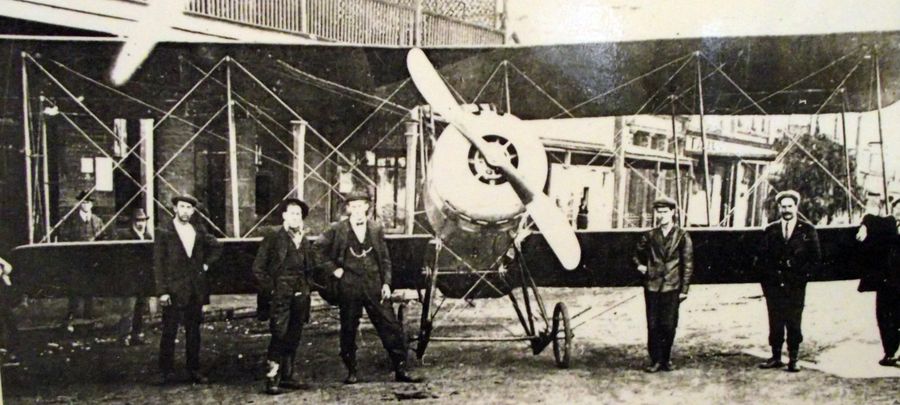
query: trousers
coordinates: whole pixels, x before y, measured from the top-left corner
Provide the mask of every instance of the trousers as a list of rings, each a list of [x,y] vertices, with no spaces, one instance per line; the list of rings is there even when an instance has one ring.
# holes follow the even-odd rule
[[[769,344],[774,348],[781,348],[785,341],[785,334],[789,352],[796,352],[803,339],[801,324],[803,311],[805,303],[805,296],[806,284],[799,286],[784,287],[763,285],[763,290],[766,300],[769,328]]]
[[[304,324],[309,320],[310,308],[311,303],[309,293],[305,294],[281,297],[276,297],[271,304],[269,324],[271,337],[267,352],[267,359],[278,362],[283,356],[293,356],[298,348]]]
[[[186,368],[192,371],[200,371],[200,359],[199,355],[201,342],[200,327],[203,315],[203,303],[190,303],[183,307],[165,306],[162,311],[162,332],[160,342],[159,367],[164,372],[171,372],[174,368],[174,359],[175,341],[180,324],[184,326],[185,334]]]
[[[380,295],[381,286],[376,283],[359,280],[354,280],[345,273],[345,277],[341,280],[340,315],[341,328],[340,337],[340,355],[344,360],[349,362],[354,361],[357,348],[356,341],[361,316],[364,308],[381,340],[382,344],[395,366],[400,363],[405,361],[407,353],[407,343],[401,326],[394,313],[390,302],[382,301]]]
[[[680,304],[679,291],[661,292],[652,292],[645,289],[645,298],[648,334],[648,350],[650,358],[653,363],[668,363],[671,357],[671,351],[676,333]]]

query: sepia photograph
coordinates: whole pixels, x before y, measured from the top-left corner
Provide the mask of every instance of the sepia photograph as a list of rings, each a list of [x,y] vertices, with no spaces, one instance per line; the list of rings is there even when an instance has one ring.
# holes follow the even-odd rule
[[[900,404],[900,1],[807,0],[0,0],[0,404],[421,404]]]

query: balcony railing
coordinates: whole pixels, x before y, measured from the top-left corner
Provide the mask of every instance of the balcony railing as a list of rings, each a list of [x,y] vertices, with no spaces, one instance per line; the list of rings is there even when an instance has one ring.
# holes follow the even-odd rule
[[[188,14],[266,29],[301,35],[313,36],[321,40],[361,44],[400,46],[484,45],[503,44],[505,36],[503,30],[479,25],[425,11],[420,7],[412,7],[380,0],[190,0],[186,9]]]

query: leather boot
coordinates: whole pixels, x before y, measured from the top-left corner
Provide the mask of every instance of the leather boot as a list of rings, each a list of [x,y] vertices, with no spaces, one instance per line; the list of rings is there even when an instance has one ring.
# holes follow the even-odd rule
[[[795,349],[793,350],[789,350],[789,362],[786,371],[795,373],[801,370],[798,364],[799,350]]]
[[[270,395],[279,395],[285,392],[279,387],[280,381],[281,373],[280,369],[281,367],[279,363],[268,359],[267,364],[268,367],[266,375],[266,387],[265,392]]]
[[[294,376],[294,355],[287,355],[282,358],[280,374],[281,374],[279,387],[294,390],[301,389],[305,387],[302,382]]]
[[[764,362],[758,365],[758,368],[763,369],[769,369],[780,368],[784,366],[784,364],[781,360],[781,347],[772,347],[772,357],[768,359]]]
[[[424,378],[418,377],[414,377],[408,374],[406,363],[402,361],[396,363],[395,368],[395,381],[399,382],[408,383],[419,383],[424,382]]]
[[[357,371],[357,365],[355,357],[347,356],[342,358],[343,360],[348,372],[347,376],[344,381],[344,384],[355,384],[358,382]]]

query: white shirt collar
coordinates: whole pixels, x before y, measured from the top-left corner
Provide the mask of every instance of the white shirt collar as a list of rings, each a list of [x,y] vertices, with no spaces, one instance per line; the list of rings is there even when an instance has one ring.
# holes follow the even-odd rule
[[[191,257],[196,237],[196,231],[193,226],[189,223],[183,224],[178,220],[174,220],[174,227],[184,248],[186,253],[189,258]]]
[[[91,216],[91,214],[81,210],[79,210],[79,215],[83,222],[87,222],[90,220]]]

